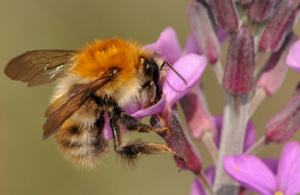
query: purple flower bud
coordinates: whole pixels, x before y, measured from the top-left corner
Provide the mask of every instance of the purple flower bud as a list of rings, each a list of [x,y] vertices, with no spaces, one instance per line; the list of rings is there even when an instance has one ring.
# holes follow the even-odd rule
[[[250,18],[256,21],[260,21],[258,22],[264,21],[268,19],[272,16],[274,9],[275,5],[277,2],[277,0],[263,0],[265,1],[257,0],[252,0],[252,1],[249,8],[248,15]]]
[[[262,50],[268,50],[274,52],[278,50],[282,44],[287,34],[289,34],[295,22],[296,16],[297,7],[299,4],[299,2],[294,0],[282,0],[277,6],[275,11],[273,15],[269,21],[261,37],[259,44],[259,49]]]
[[[181,105],[187,121],[189,127],[192,134],[195,139],[201,139],[202,136],[204,131],[214,131],[214,135],[216,132],[216,127],[211,115],[208,109],[206,101],[203,93],[200,87],[201,86],[195,85],[190,92],[185,95],[180,101]]]
[[[205,55],[212,64],[216,63],[218,61],[222,54],[219,40],[215,32],[210,19],[208,11],[206,7],[200,3],[194,2],[193,1],[189,4],[188,9],[188,17],[191,29],[195,34],[198,43],[201,49],[200,49]]]
[[[176,107],[175,105],[172,110],[170,112],[167,119],[168,127],[170,132],[164,132],[158,133],[166,142],[169,147],[181,157],[186,161],[183,161],[177,158],[174,158],[179,168],[185,170],[187,169],[193,171],[194,173],[198,173],[201,171],[202,167],[202,163],[198,151],[192,142],[189,138],[181,122],[180,121]],[[156,116],[152,116],[150,120],[150,124],[155,127],[162,128],[164,127],[157,117]]]
[[[263,70],[256,84],[256,88],[264,88],[268,96],[275,94],[278,89],[281,85],[285,77],[288,68],[286,63],[286,59],[290,46],[296,41],[296,37],[291,34],[291,35],[287,37],[284,43],[281,48],[277,52],[273,53]]]
[[[267,141],[281,143],[289,139],[300,126],[300,81],[291,99],[283,109],[273,117],[269,120],[266,126],[266,137]]]
[[[237,94],[247,94],[252,88],[255,59],[254,48],[254,41],[252,36],[247,28],[241,28],[239,32],[232,38],[230,45],[224,74],[223,83],[223,87],[225,91],[230,92]]]
[[[230,31],[236,31],[234,30],[238,29],[239,23],[239,19],[234,0],[211,0],[211,7],[213,11],[214,16],[219,26],[224,29]]]

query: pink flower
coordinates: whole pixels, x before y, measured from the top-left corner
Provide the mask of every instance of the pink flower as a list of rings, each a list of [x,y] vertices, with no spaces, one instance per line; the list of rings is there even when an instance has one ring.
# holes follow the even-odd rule
[[[146,46],[148,48],[158,51],[162,52],[162,57],[172,64],[174,69],[187,81],[187,86],[174,71],[170,70],[167,75],[165,81],[163,85],[163,97],[158,103],[153,106],[146,109],[142,109],[132,114],[133,117],[140,119],[157,113],[161,113],[171,109],[175,103],[181,99],[199,80],[206,66],[207,62],[206,57],[198,55],[194,53],[190,53],[185,55],[180,55],[182,54],[180,46],[174,29],[169,27],[162,32],[159,38],[156,43]],[[190,50],[194,48],[193,44],[185,46]]]
[[[256,131],[251,121],[249,121],[247,125],[245,137],[244,147],[244,151],[248,150],[255,142],[256,136]],[[198,180],[199,179],[195,179],[191,186],[191,195],[206,195],[205,191],[202,185]],[[216,125],[217,129],[217,135],[215,139],[216,145],[218,147],[219,147],[221,135],[222,124],[223,120],[223,116],[215,116],[217,117],[213,117],[213,119]],[[215,177],[215,167],[211,167],[204,171],[207,178],[211,185],[213,185]],[[266,159],[265,162],[269,166],[274,170],[274,166],[278,167],[277,166],[277,164],[273,162],[275,160],[270,159]]]
[[[188,169],[196,173],[198,173],[202,168],[200,156],[198,152],[188,136],[179,118],[176,107],[176,103],[198,82],[206,66],[207,61],[205,57],[195,54],[199,52],[193,41],[188,41],[186,47],[187,52],[181,52],[181,50],[175,32],[172,28],[167,28],[162,32],[160,37],[157,42],[146,47],[162,53],[162,57],[168,61],[173,63],[173,68],[187,81],[186,85],[174,71],[170,70],[169,71],[165,79],[162,87],[163,97],[157,104],[149,108],[137,111],[132,116],[139,119],[151,115],[158,114],[159,117],[152,117],[150,121],[151,125],[155,127],[162,128],[164,127],[161,121],[167,126],[170,132],[163,132],[159,134],[166,142],[171,149],[178,154],[182,158],[186,160],[184,161],[175,158],[178,167],[184,170]]]
[[[195,179],[191,186],[191,195],[206,195],[205,191],[201,183],[200,183],[198,179]],[[273,174],[277,174],[278,160],[273,158],[266,158],[262,159],[262,162],[271,170]],[[211,167],[207,169],[206,169],[204,173],[206,177],[212,186],[214,184],[215,174],[215,167]],[[241,193],[243,190],[244,189],[241,189]],[[239,194],[242,195],[242,193]]]
[[[299,40],[293,44],[290,49],[287,57],[286,62],[289,67],[295,71],[300,73],[300,40]]]
[[[277,174],[275,174],[258,158],[254,156],[248,155],[228,156],[224,158],[223,165],[225,170],[229,175],[243,186],[254,192],[265,195],[272,195],[276,194],[293,195],[300,193],[300,147],[298,142],[289,142],[284,147],[279,161],[277,170]]]

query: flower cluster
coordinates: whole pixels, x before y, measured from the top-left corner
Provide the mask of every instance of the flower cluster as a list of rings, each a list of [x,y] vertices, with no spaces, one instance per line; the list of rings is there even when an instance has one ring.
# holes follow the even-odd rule
[[[173,71],[167,69],[162,86],[163,95],[161,100],[147,109],[127,108],[133,117],[140,119],[151,115],[150,123],[153,127],[166,128],[166,132],[158,132],[172,150],[178,154],[182,159],[174,158],[180,169],[193,171],[197,178],[192,185],[191,195],[208,194],[250,194],[254,192],[262,194],[287,194],[291,195],[300,193],[300,148],[297,142],[286,143],[279,161],[272,159],[260,159],[254,156],[258,152],[272,142],[283,143],[290,139],[300,126],[300,84],[298,84],[295,91],[290,100],[283,109],[266,122],[265,135],[255,142],[256,134],[250,119],[256,109],[264,99],[275,94],[285,78],[288,67],[300,74],[300,42],[294,34],[293,30],[300,14],[300,0],[192,0],[188,6],[188,19],[191,30],[185,46],[182,52],[174,30],[170,27],[164,30],[156,43],[144,47],[161,53],[161,57],[168,61],[179,74],[186,80],[187,84]],[[223,116],[212,117],[205,99],[205,95],[200,82],[200,78],[206,67],[207,63],[210,63],[220,84],[223,88],[226,99]],[[187,133],[178,114],[177,105],[180,102],[189,130],[195,140],[204,142],[214,162],[214,166],[203,172],[199,153]],[[229,46],[226,62],[223,68],[221,61],[222,52],[221,43],[228,38]],[[107,131],[110,127],[106,125],[105,130],[107,139],[113,137]]]

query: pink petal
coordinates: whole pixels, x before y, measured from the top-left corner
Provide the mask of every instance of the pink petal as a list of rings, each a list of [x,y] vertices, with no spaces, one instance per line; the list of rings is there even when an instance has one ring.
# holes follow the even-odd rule
[[[194,195],[206,195],[204,188],[201,183],[200,183],[198,179],[195,179],[191,186],[191,193],[189,194]],[[215,167],[212,166],[205,170],[205,172],[204,172],[206,177],[210,183],[212,185],[213,185],[215,176]]]
[[[222,43],[227,39],[228,35],[227,31],[218,26],[217,27],[217,35],[219,39],[220,43]]]
[[[264,88],[268,96],[273,95],[275,94],[281,85],[284,80],[288,69],[286,65],[286,60],[289,49],[294,42],[296,41],[296,37],[292,34],[288,36],[287,36],[281,47],[278,51],[273,53],[266,64],[261,73],[257,82],[256,81],[256,86],[257,88],[261,87]]]
[[[277,176],[278,184],[278,190],[279,190],[285,194],[299,194],[300,192],[300,147],[298,142],[290,142],[285,145],[285,146],[282,151],[278,166],[278,172]]]
[[[195,179],[191,186],[190,194],[193,195],[206,195],[205,191],[202,185],[199,181],[198,179]]]
[[[249,121],[246,128],[246,132],[245,136],[244,145],[243,151],[247,151],[255,142],[256,138],[256,131],[251,121]],[[222,124],[223,120],[223,116],[217,116],[212,118],[214,119],[217,129],[217,135],[215,141],[218,148],[220,144],[221,134]]]
[[[166,78],[163,88],[163,92],[166,96],[166,99],[169,105],[169,107],[171,107],[187,93],[193,86],[196,82],[198,82],[206,66],[207,62],[206,58],[204,56],[200,56],[195,54],[189,54],[181,57],[173,66],[180,75],[187,81],[187,85],[184,83],[174,71],[170,70],[169,71]]]
[[[289,67],[295,71],[300,73],[300,40],[299,40],[293,44],[290,49],[287,57],[286,62]]]
[[[264,158],[262,159],[261,159],[263,163],[267,164],[266,165],[273,173],[275,175],[277,174],[278,164],[279,160],[278,162],[278,159],[272,158]]]
[[[163,110],[166,106],[166,96],[164,95],[160,101],[154,105],[148,108],[139,110],[136,112],[130,115],[133,117],[139,120],[140,120],[145,117],[149,116],[162,112]]]
[[[106,140],[112,139],[113,137],[112,130],[110,124],[110,119],[108,113],[106,113],[104,114],[105,122],[103,129],[103,135]]]
[[[197,40],[194,33],[192,31],[188,37],[186,43],[185,48],[183,53],[186,54],[194,53],[197,54],[201,54],[201,52],[197,42]]]
[[[215,167],[213,166],[211,167],[210,167],[207,169],[206,169],[204,173],[205,173],[205,175],[212,186],[214,184],[215,174]]]
[[[151,45],[146,45],[145,48],[148,48],[158,52],[162,52],[162,57],[166,60],[171,64],[173,64],[178,60],[181,55],[181,49],[176,33],[174,29],[170,27],[168,27],[162,32],[159,38],[156,43],[150,44]]]
[[[228,156],[223,159],[223,166],[225,170],[229,175],[243,186],[257,193],[267,195],[273,195],[276,189],[276,178],[270,170],[261,160],[254,156],[248,155],[241,155],[237,156]]]
[[[244,147],[243,151],[246,151],[255,143],[256,139],[256,131],[253,125],[252,121],[249,121],[247,124],[245,138],[244,143]]]
[[[137,103],[133,103],[135,104],[128,105],[124,107],[123,108],[126,113],[130,115],[138,111],[139,109],[139,107]]]
[[[208,108],[207,103],[201,88],[197,83],[180,101],[181,106],[187,122],[190,130],[194,138],[200,140],[202,137],[203,132],[208,131],[213,131],[213,134],[216,134],[216,127]]]

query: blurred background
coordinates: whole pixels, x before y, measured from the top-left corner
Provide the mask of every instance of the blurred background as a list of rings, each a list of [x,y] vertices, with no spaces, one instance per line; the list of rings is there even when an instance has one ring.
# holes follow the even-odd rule
[[[53,90],[54,84],[31,88],[27,88],[25,84],[8,79],[3,72],[5,66],[9,60],[26,51],[40,49],[80,49],[86,42],[90,42],[96,39],[109,38],[117,36],[126,39],[135,39],[141,44],[147,44],[155,42],[165,27],[172,26],[176,31],[180,42],[183,47],[190,31],[187,20],[186,8],[189,0],[158,0],[144,1],[136,0],[118,1],[114,0],[106,1],[87,0],[83,1],[39,0],[1,0],[0,5],[0,65],[2,72],[0,76],[0,84],[1,88],[0,101],[0,194],[6,195],[23,194],[65,194],[141,194],[146,195],[155,194],[159,195],[170,194],[189,194],[189,189],[194,177],[192,173],[178,170],[170,154],[143,156],[137,161],[137,167],[133,169],[124,168],[117,160],[110,141],[111,151],[102,161],[102,167],[89,171],[78,168],[65,159],[54,143],[53,137],[42,142],[42,127],[45,121],[44,113],[48,106],[48,102]],[[287,77],[282,86],[275,96],[265,100],[253,116],[253,122],[258,134],[258,138],[263,135],[265,123],[286,104],[300,78],[299,74],[289,70]],[[224,100],[223,93],[216,79],[211,67],[207,67],[203,76],[202,81],[212,115],[220,115],[223,110]],[[271,144],[268,148],[264,149],[258,156],[279,157],[282,145]],[[211,166],[212,162],[202,143],[195,142],[201,153],[204,168]],[[133,133],[131,138],[143,137],[146,141],[165,143],[162,139],[154,133],[137,135]],[[299,132],[292,139],[300,141]],[[297,32],[300,32],[298,24]]]

